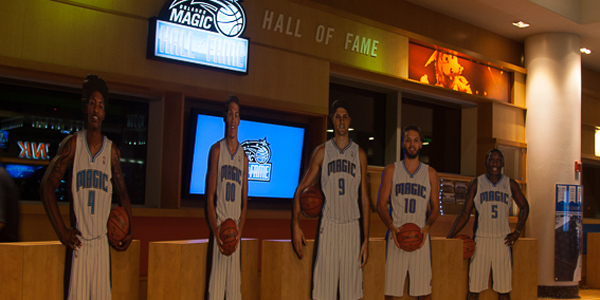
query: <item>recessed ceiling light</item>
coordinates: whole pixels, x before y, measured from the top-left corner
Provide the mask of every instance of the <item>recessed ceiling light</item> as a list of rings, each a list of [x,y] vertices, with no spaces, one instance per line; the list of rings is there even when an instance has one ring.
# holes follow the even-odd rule
[[[583,47],[581,49],[580,47],[580,52],[584,54],[591,54],[592,51],[590,49]]]
[[[521,29],[526,28],[530,26],[531,25],[523,21],[519,21],[517,22],[513,22],[512,25]]]

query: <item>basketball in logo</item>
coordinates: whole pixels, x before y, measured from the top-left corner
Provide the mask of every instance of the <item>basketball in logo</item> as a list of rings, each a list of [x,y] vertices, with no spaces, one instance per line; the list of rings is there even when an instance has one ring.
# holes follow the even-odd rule
[[[269,149],[265,147],[260,147],[256,152],[255,156],[256,162],[260,163],[261,164],[268,163],[270,159],[270,153]]]
[[[217,27],[222,34],[229,37],[235,37],[239,36],[242,32],[245,26],[244,21],[244,17],[243,12],[240,8],[233,4],[223,5],[217,12],[216,15],[216,21]]]

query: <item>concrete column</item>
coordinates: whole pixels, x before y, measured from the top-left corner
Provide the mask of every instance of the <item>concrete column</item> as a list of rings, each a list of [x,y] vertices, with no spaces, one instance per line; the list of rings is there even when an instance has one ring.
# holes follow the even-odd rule
[[[528,237],[539,239],[539,280],[538,284],[540,296],[554,297],[566,294],[570,297],[573,292],[578,293],[577,282],[554,282],[554,258],[555,188],[556,184],[580,184],[580,180],[574,169],[574,162],[581,159],[581,67],[580,40],[579,36],[567,33],[545,33],[528,37],[525,42],[525,65],[527,69],[526,100],[527,109],[526,124],[526,137],[528,146],[527,169],[527,196],[530,203],[530,213],[527,225]]]

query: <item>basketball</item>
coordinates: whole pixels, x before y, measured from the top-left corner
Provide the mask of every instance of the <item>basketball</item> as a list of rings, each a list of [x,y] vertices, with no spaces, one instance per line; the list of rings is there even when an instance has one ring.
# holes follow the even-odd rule
[[[223,250],[223,254],[227,256],[231,255],[235,251],[238,240],[237,242],[236,238],[238,233],[237,223],[232,219],[227,219],[221,223],[220,227],[219,236],[223,244],[222,246]]]
[[[402,225],[397,233],[397,239],[399,243],[401,249],[410,252],[417,250],[420,246],[423,239],[423,235],[419,226],[413,223],[407,223]]]
[[[219,30],[222,34],[228,37],[235,37],[239,36],[242,32],[245,26],[244,21],[243,11],[236,6],[232,4],[221,7],[217,12],[216,17],[216,23]]]
[[[307,217],[312,218],[318,217],[320,215],[323,205],[323,199],[324,197],[322,192],[318,186],[308,186],[301,192],[300,199],[300,204],[302,213]]]
[[[455,238],[463,240],[463,259],[470,259],[474,253],[475,247],[475,243],[473,239],[467,235],[457,235]]]
[[[129,219],[127,213],[124,208],[117,206],[112,208],[108,219],[107,228],[107,232],[109,243],[113,246],[118,246],[121,241],[126,237],[129,231]]]

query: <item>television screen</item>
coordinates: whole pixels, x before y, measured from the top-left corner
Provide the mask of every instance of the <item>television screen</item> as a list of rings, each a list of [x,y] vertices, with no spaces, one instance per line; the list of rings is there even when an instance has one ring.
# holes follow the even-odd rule
[[[4,149],[8,148],[9,134],[9,132],[8,131],[0,130],[0,148]]]
[[[43,168],[43,166],[34,165],[14,164],[5,164],[5,168],[8,173],[12,178],[17,179],[27,179],[33,176],[34,172],[38,170]]]
[[[284,125],[278,122],[272,122],[245,120],[241,120],[238,129],[238,139],[249,159],[248,174],[248,196],[264,198],[292,198],[299,180],[303,149],[305,128],[300,125]],[[195,129],[189,190],[189,195],[203,195],[205,191],[205,184],[209,151],[212,145],[224,137],[225,125],[223,117],[200,113],[196,113]]]

